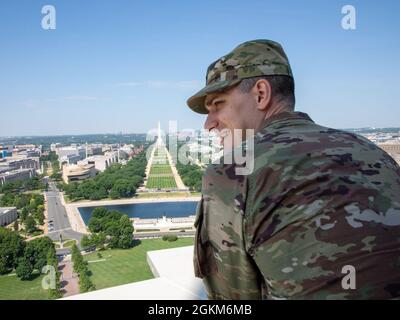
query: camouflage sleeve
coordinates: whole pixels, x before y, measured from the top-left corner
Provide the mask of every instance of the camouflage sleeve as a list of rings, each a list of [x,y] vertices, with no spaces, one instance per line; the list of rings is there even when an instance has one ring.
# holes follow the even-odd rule
[[[203,180],[202,197],[197,207],[195,226],[196,230],[194,249],[194,271],[196,277],[202,278],[209,299],[261,299],[259,275],[255,266],[244,245],[243,232],[243,220],[246,189],[246,178],[235,176],[233,166],[227,165],[220,166],[209,166]]]
[[[264,166],[249,178],[249,191],[246,209],[245,234],[246,246],[262,275],[266,284],[269,298],[278,299],[382,299],[400,297],[400,169],[387,155],[379,152],[380,158],[359,152],[352,155],[336,151],[335,155],[319,158],[318,154],[309,154],[304,157],[292,157],[286,161]]]

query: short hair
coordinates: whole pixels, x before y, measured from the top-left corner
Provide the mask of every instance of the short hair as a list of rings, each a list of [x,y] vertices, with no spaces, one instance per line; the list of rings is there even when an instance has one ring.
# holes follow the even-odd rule
[[[283,75],[272,75],[268,76],[262,76],[243,79],[238,86],[241,92],[248,93],[254,86],[258,80],[263,79],[268,81],[271,87],[272,99],[273,103],[284,103],[293,110],[295,105],[295,89],[294,80],[292,77]]]

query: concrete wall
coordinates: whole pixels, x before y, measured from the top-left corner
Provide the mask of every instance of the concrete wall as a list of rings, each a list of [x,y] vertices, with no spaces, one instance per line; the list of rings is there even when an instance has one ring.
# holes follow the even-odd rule
[[[11,207],[9,208],[0,208],[0,226],[4,226],[8,225],[18,219],[17,209],[15,207]]]

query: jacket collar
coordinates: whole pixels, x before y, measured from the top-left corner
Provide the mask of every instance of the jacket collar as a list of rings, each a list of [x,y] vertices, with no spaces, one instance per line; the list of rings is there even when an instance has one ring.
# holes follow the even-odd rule
[[[302,120],[309,121],[314,123],[314,122],[306,113],[295,111],[285,111],[274,115],[264,120],[258,131],[262,130],[271,125],[281,121],[292,120]]]

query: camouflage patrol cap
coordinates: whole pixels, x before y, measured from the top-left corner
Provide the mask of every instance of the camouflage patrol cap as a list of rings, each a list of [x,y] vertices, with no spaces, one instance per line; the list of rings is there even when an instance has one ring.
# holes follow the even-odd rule
[[[208,112],[204,104],[206,95],[215,92],[220,91],[237,84],[243,79],[261,76],[272,75],[283,75],[293,77],[290,65],[287,57],[282,47],[279,43],[269,40],[253,40],[241,44],[232,51],[214,62],[208,67],[206,77],[206,86],[201,90],[187,100],[188,106],[194,111],[201,114],[207,114]]]

